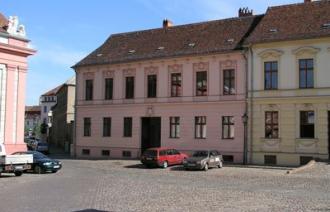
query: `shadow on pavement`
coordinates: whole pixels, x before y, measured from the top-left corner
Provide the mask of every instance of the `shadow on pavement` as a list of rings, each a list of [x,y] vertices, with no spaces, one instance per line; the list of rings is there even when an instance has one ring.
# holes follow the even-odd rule
[[[132,165],[128,165],[123,167],[125,168],[140,169],[154,169],[159,167],[150,167],[150,168],[145,166],[142,164],[136,164]]]
[[[83,209],[85,210],[72,211],[75,212],[112,212],[110,211],[99,210],[93,209]]]

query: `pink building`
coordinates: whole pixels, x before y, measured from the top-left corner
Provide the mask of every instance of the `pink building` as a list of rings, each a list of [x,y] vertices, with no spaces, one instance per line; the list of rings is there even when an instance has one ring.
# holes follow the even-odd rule
[[[26,39],[25,30],[23,25],[19,25],[17,16],[12,16],[7,19],[0,13],[0,143],[4,143],[8,154],[17,151],[26,150],[26,146],[24,142],[24,121],[25,99],[25,94],[26,76],[28,68],[27,63],[27,57],[34,54],[36,50],[33,50],[28,46],[29,40]]]
[[[169,20],[164,20],[162,28],[111,35],[102,46],[97,49],[73,67],[76,72],[77,85],[76,102],[76,131],[75,152],[77,157],[110,158],[137,158],[147,148],[161,146],[175,148],[184,152],[202,149],[215,149],[219,151],[225,156],[225,160],[238,163],[243,162],[244,142],[244,126],[242,118],[246,111],[246,71],[247,61],[241,44],[261,16],[254,16],[248,11],[240,11],[240,17],[178,26],[173,26]]]

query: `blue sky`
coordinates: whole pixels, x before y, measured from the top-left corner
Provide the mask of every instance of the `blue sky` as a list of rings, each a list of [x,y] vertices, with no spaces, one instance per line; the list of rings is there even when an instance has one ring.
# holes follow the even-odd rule
[[[103,43],[110,34],[124,32],[160,27],[164,18],[170,19],[177,25],[238,16],[237,12],[240,7],[248,7],[254,10],[254,14],[260,14],[265,12],[268,6],[303,2],[303,0],[232,0],[228,1],[222,0],[109,0],[58,0],[54,1],[48,0],[32,0],[28,1],[18,0],[0,0],[1,12],[6,16],[15,15],[19,16],[20,23],[24,24],[26,29],[28,38],[32,41],[32,46],[38,51],[37,54],[29,59],[29,68],[27,86],[26,104],[31,105],[38,104],[39,96],[43,93],[62,83],[75,74],[70,67],[96,48]]]

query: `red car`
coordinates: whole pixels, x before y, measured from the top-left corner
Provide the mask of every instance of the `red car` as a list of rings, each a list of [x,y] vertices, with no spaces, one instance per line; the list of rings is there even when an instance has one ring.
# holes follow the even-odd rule
[[[177,150],[168,148],[152,148],[145,150],[141,157],[141,162],[147,167],[155,166],[159,167],[166,168],[170,165],[177,165],[182,164],[184,159],[188,158],[189,157],[185,154],[181,153]]]

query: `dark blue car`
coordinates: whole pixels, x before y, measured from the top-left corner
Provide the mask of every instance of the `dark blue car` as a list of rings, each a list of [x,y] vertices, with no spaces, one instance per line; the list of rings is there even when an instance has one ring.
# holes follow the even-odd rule
[[[30,169],[36,173],[40,174],[44,173],[49,172],[55,173],[62,168],[62,164],[60,161],[52,159],[41,153],[36,151],[26,151],[24,152],[17,152],[13,153],[13,155],[28,154],[32,154],[33,156],[33,161],[34,161]]]

